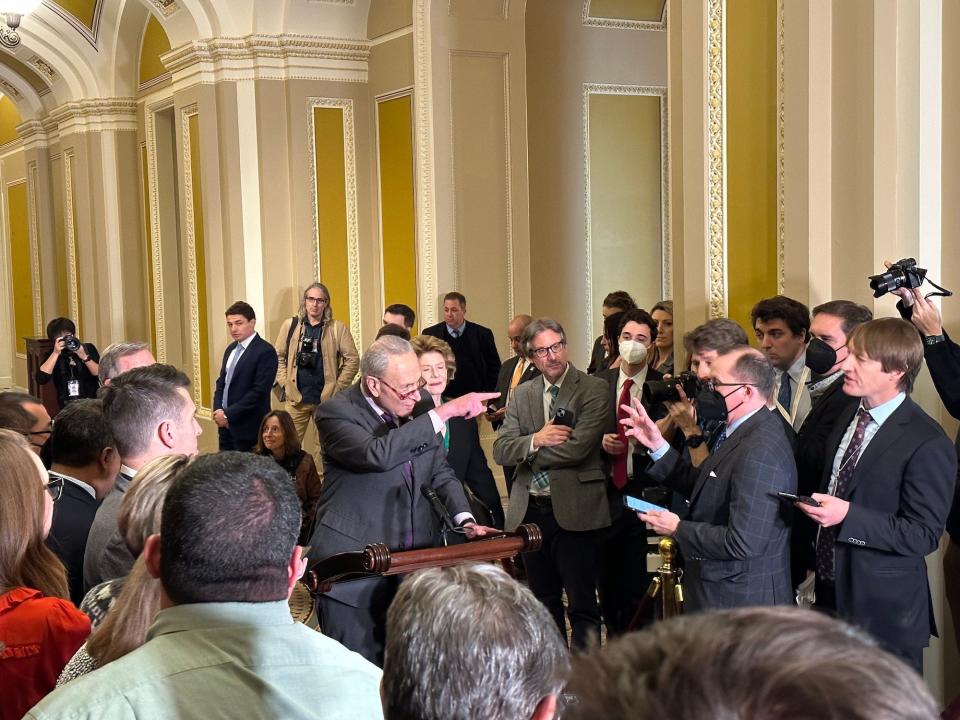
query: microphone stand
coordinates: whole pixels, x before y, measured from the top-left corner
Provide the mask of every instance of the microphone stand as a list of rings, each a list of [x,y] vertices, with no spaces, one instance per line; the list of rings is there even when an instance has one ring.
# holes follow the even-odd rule
[[[449,546],[449,541],[448,533],[461,534],[465,534],[464,528],[456,526],[448,510],[434,489],[426,485],[421,485],[420,489],[421,493],[430,504],[434,512],[439,518],[441,525],[441,540],[444,546]]]

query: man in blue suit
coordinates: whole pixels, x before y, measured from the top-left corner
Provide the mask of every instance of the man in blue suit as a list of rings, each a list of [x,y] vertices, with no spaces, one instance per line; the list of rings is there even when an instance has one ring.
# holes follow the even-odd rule
[[[260,423],[263,417],[270,409],[270,392],[278,367],[278,359],[275,348],[255,332],[256,318],[253,308],[247,302],[237,301],[226,310],[227,327],[234,341],[225,349],[220,373],[216,383],[213,418],[219,429],[219,450],[251,451],[256,443]]]

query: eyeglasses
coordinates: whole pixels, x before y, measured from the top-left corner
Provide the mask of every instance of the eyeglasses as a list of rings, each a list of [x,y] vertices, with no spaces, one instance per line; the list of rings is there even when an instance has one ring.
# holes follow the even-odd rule
[[[63,477],[54,476],[50,476],[46,485],[45,486],[46,491],[50,494],[53,502],[55,502],[59,500],[62,494],[64,482]]]
[[[402,392],[398,390],[381,378],[376,378],[379,382],[388,388],[401,400],[408,400],[419,396],[420,390],[426,386],[426,381],[421,377],[416,384],[415,387],[408,391]]]
[[[322,297],[312,297],[308,296],[304,299],[306,303],[315,304],[323,304],[327,303],[327,299]]]
[[[547,358],[548,354],[559,355],[567,343],[564,341],[560,341],[548,347],[535,348],[531,351],[533,355],[541,359]]]
[[[711,380],[705,382],[708,388],[716,390],[717,388],[728,387],[738,387],[748,386],[757,387],[758,383],[746,382],[719,382]]]

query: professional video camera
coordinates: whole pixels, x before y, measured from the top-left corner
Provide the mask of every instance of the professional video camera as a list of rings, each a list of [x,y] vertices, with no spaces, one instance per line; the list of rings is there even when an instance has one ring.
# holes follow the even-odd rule
[[[65,349],[70,352],[76,352],[81,347],[81,343],[75,335],[68,333],[62,336]]]
[[[316,368],[319,360],[318,343],[316,338],[303,337],[301,341],[299,352],[297,354],[297,367],[312,370]]]
[[[703,382],[692,372],[686,371],[681,373],[675,378],[662,381],[648,381],[644,383],[642,390],[642,401],[649,406],[665,402],[679,402],[681,398],[677,389],[677,384],[682,388],[688,399],[695,399],[703,387]]]
[[[927,297],[934,296],[949,296],[953,294],[926,278],[927,269],[917,267],[915,258],[904,258],[893,264],[883,273],[869,277],[870,287],[874,292],[874,297],[879,298],[885,294],[901,288],[913,289],[921,286],[925,279],[941,292],[930,293]]]

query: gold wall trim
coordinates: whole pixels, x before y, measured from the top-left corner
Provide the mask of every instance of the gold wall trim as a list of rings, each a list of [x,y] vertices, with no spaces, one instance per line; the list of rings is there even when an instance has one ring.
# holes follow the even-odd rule
[[[415,136],[417,223],[418,274],[420,281],[420,325],[424,328],[437,322],[436,258],[436,221],[435,217],[433,135],[432,58],[429,29],[430,0],[416,0],[414,15],[415,84],[414,89],[415,113]]]
[[[661,178],[661,298],[672,298],[672,245],[669,220],[670,177],[669,146],[669,120],[667,96],[667,88],[662,86],[649,86],[585,83],[583,92],[582,121],[582,137],[584,160],[584,204],[585,230],[584,234],[585,284],[586,301],[585,306],[587,346],[591,348],[595,339],[592,331],[595,314],[593,303],[592,234],[592,219],[591,196],[589,101],[592,94],[632,95],[655,96],[660,98]]]
[[[514,279],[514,261],[512,167],[510,120],[511,120],[509,53],[505,52],[461,50],[450,50],[448,57],[448,76],[452,81],[454,76],[453,57],[478,57],[502,60],[503,80],[502,84],[504,108],[503,124],[505,157],[504,180],[505,206],[507,221],[505,229],[507,285],[508,290],[507,305],[509,319],[515,316]],[[462,287],[460,268],[460,245],[457,235],[457,224],[455,220],[451,227],[451,232],[454,278],[454,287]],[[451,87],[449,114],[450,121],[449,134],[449,154],[451,158],[451,174],[455,179],[457,172],[453,120],[456,115],[454,105],[455,94]],[[457,216],[457,199],[455,191],[452,195],[454,220]]]
[[[181,109],[180,114],[185,222],[184,233],[186,244],[190,323],[191,360],[193,377],[192,390],[198,417],[212,419],[212,408],[204,405],[203,390],[209,380],[205,378],[202,369],[202,358],[207,349],[202,347],[201,338],[201,313],[206,313],[207,307],[201,307],[200,299],[200,282],[206,280],[198,275],[196,212],[193,179],[194,166],[190,127],[190,118],[198,115],[198,104],[192,104]]]
[[[79,265],[75,221],[74,189],[73,182],[73,163],[75,156],[72,151],[68,151],[63,154],[64,170],[64,202],[65,216],[64,220],[65,230],[68,290],[68,307],[70,315],[80,329],[82,322],[80,315],[79,274]]]
[[[38,178],[38,167],[36,162],[30,162],[27,175],[28,181],[27,189],[28,211],[28,233],[31,261],[31,274],[33,290],[33,309],[34,331],[39,337],[45,334],[43,318],[38,228],[39,224],[39,218],[37,198]],[[74,320],[79,324],[79,317]]]
[[[708,208],[708,291],[709,313],[711,318],[727,316],[727,236],[726,213],[726,113],[725,0],[708,0],[707,33],[707,137],[708,159],[707,184]]]
[[[588,26],[615,29],[642,30],[649,30],[662,31],[666,30],[666,1],[664,5],[660,21],[644,21],[614,18],[594,17],[590,13],[591,0],[583,0],[582,17],[582,24]],[[591,338],[591,347],[593,340]]]
[[[166,333],[163,310],[164,306],[164,292],[162,266],[162,255],[159,214],[159,199],[155,113],[173,106],[173,98],[171,97],[145,108],[145,131],[148,163],[147,168],[147,178],[149,190],[148,206],[150,229],[150,261],[153,280],[154,304],[154,314],[153,321],[155,325],[156,337],[155,357],[159,363],[167,363]]]
[[[310,160],[312,191],[314,273],[315,277],[320,278],[319,221],[317,198],[317,177],[314,108],[338,108],[342,110],[343,118],[344,155],[346,205],[350,329],[354,338],[361,338],[361,296],[357,199],[357,184],[355,142],[355,130],[353,100],[341,98],[308,98],[308,156]]]
[[[778,0],[777,7],[777,110],[776,114],[777,120],[777,281],[777,292],[782,295],[785,291],[785,126],[785,57],[784,0]]]

